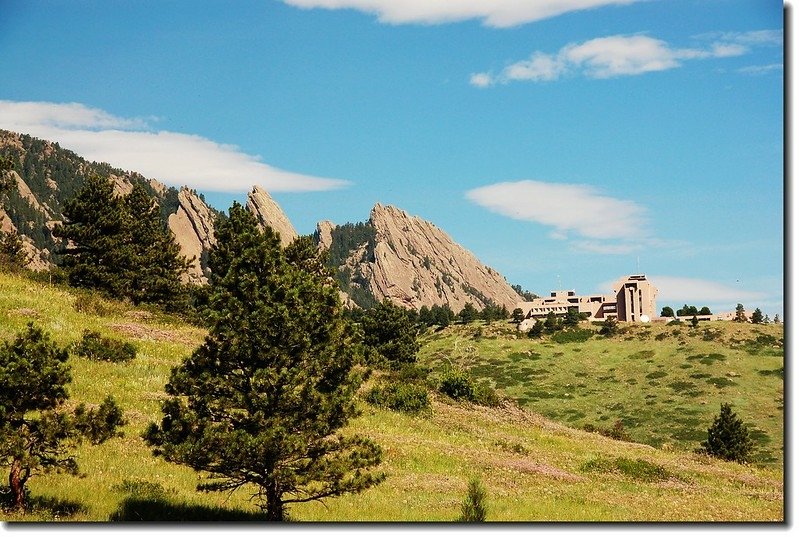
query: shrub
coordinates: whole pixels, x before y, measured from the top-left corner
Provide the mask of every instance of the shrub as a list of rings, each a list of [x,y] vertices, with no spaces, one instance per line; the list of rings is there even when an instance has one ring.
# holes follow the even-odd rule
[[[566,343],[575,343],[584,342],[590,339],[594,335],[594,331],[589,329],[568,329],[570,330],[565,330],[555,333],[552,337],[553,341],[563,344]]]
[[[136,347],[132,344],[128,342],[124,342],[118,339],[106,337],[97,332],[85,330],[81,340],[74,348],[75,353],[79,355],[93,360],[97,360],[113,362],[121,362],[128,361],[136,357]]]
[[[485,489],[478,478],[472,478],[469,483],[468,487],[467,496],[461,504],[461,515],[458,520],[462,522],[484,522],[486,518],[486,500],[487,494]]]
[[[715,418],[713,424],[709,427],[707,440],[702,442],[700,451],[721,459],[743,463],[750,460],[754,445],[747,427],[732,410],[731,405],[727,403],[721,403],[720,412]]]
[[[430,409],[430,403],[427,391],[424,387],[404,382],[395,381],[375,386],[370,389],[366,395],[366,401],[370,404],[380,407],[388,408],[392,410],[414,414],[422,412]]]
[[[667,479],[672,475],[663,466],[652,463],[640,458],[635,460],[622,457],[618,457],[612,460],[600,457],[595,459],[590,460],[582,465],[580,469],[586,472],[617,472],[638,481],[649,482],[655,482]]]
[[[448,369],[443,374],[439,386],[439,391],[455,400],[465,400],[479,405],[495,407],[500,405],[501,400],[495,390],[485,381],[475,382],[468,372],[460,369]]]
[[[599,431],[602,435],[616,440],[627,441],[631,441],[631,438],[627,432],[622,421],[620,420],[616,420],[613,425],[610,429],[600,429]]]
[[[440,392],[454,399],[459,400],[464,399],[469,401],[473,401],[475,397],[475,387],[471,378],[467,371],[456,369],[447,369],[442,376],[439,387]]]

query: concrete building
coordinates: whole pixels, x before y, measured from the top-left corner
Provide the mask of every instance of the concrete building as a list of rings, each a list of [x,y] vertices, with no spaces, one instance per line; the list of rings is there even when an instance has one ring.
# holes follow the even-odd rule
[[[603,320],[609,317],[614,317],[623,322],[648,322],[656,317],[656,303],[657,289],[647,280],[645,275],[631,275],[618,279],[613,285],[612,293],[606,295],[602,294],[581,296],[573,290],[562,290],[552,291],[549,297],[543,297],[527,302],[518,303],[516,307],[521,309],[525,318],[519,326],[519,330],[527,330],[539,319],[546,318],[551,311],[558,316],[565,316],[570,309],[586,314],[590,320]]]

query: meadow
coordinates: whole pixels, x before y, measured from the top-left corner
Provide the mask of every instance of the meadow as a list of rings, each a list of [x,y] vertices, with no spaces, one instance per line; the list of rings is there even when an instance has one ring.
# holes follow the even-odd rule
[[[780,521],[784,520],[782,450],[782,351],[778,347],[782,327],[721,327],[722,334],[711,340],[680,326],[680,336],[658,339],[660,327],[631,331],[612,340],[594,339],[576,345],[523,339],[504,323],[453,327],[424,335],[420,361],[437,369],[450,362],[468,368],[474,375],[488,379],[509,399],[496,409],[460,403],[432,393],[432,412],[413,416],[360,404],[362,414],[348,428],[368,436],[383,446],[385,482],[363,493],[291,507],[290,516],[296,521],[455,521],[470,478],[478,476],[488,491],[487,509],[489,521]],[[125,363],[96,362],[72,354],[71,403],[99,404],[107,393],[115,396],[125,412],[124,435],[99,446],[83,445],[77,450],[80,475],[37,475],[29,481],[33,509],[26,513],[0,512],[5,521],[260,520],[250,500],[251,489],[232,493],[197,493],[197,473],[154,457],[140,436],[147,424],[160,418],[160,402],[170,370],[202,342],[204,331],[165,315],[98,298],[93,295],[0,273],[0,339],[9,340],[30,321],[45,329],[60,346],[76,342],[86,328],[136,344],[137,358]],[[744,465],[722,461],[692,452],[700,431],[708,427],[721,399],[733,403],[735,410],[758,430],[760,463]],[[587,423],[600,424],[621,418],[635,442],[618,441],[582,428]],[[775,345],[752,344],[759,332],[776,337]],[[667,411],[697,422],[680,424],[657,414]],[[722,387],[706,380],[719,378],[736,382]],[[688,381],[697,387],[676,389],[669,384]],[[656,419],[673,424],[673,428],[657,427]],[[679,408],[698,411],[680,413]]]

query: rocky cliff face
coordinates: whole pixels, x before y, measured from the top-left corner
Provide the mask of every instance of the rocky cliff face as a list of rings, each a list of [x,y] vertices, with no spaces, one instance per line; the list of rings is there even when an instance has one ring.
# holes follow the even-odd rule
[[[511,308],[522,299],[498,272],[484,265],[470,252],[455,242],[443,231],[431,223],[394,207],[377,204],[371,212],[369,223],[374,230],[374,239],[366,242],[353,249],[341,267],[341,271],[350,276],[350,286],[368,289],[376,300],[388,299],[395,304],[410,308],[447,304],[457,313],[468,301],[480,310],[490,303]],[[317,236],[323,241],[325,225],[319,224]]]
[[[207,252],[215,242],[214,227],[215,216],[211,210],[197,194],[186,188],[182,188],[178,195],[178,207],[176,212],[168,217],[168,226],[173,233],[183,256],[192,261],[185,278],[186,282],[197,283],[204,283],[207,279]]]
[[[281,244],[284,248],[299,236],[289,220],[278,204],[274,201],[264,189],[255,185],[249,193],[246,207],[251,213],[255,215],[262,230],[266,226],[270,227],[280,235]]]

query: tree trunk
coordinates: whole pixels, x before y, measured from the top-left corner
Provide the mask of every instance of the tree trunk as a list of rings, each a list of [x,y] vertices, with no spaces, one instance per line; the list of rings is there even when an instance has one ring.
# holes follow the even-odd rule
[[[26,479],[22,477],[22,468],[21,461],[15,459],[12,463],[9,476],[9,484],[13,497],[13,505],[14,509],[24,509],[26,504],[25,489],[25,483]]]
[[[265,488],[266,490],[266,497],[267,501],[266,510],[267,519],[270,521],[280,522],[285,521],[285,508],[282,500],[282,496],[278,490],[278,488],[275,484],[271,484]]]

